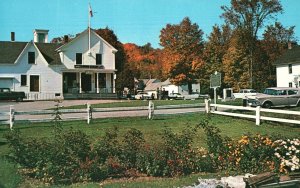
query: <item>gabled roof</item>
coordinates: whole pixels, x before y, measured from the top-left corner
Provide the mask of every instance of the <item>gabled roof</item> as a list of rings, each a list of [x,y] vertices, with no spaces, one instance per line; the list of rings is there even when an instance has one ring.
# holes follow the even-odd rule
[[[279,57],[279,59],[275,61],[275,64],[278,65],[291,64],[296,63],[300,63],[300,46],[293,46],[293,48],[286,51],[283,55]]]
[[[67,43],[65,43],[65,44],[61,46],[56,49],[57,51],[61,51],[64,48],[70,45],[75,41],[81,37],[82,36],[84,35],[82,34],[88,33],[88,29],[85,30],[77,35],[76,36],[76,37],[71,40]],[[117,49],[116,49],[110,44],[99,35],[92,29],[91,28],[91,33],[95,34],[95,35],[107,45],[111,48],[113,52],[117,52]]]
[[[25,47],[27,43],[28,42],[16,42],[4,41],[0,41],[0,64],[14,64],[17,59]]]
[[[146,86],[144,90],[147,91],[154,91],[158,89],[156,88],[160,88],[162,83],[160,80],[154,79],[150,79],[146,84]]]
[[[173,85],[170,80],[169,78],[163,82],[162,85],[162,86]]]
[[[14,64],[15,62],[23,51],[28,43],[29,42],[16,42],[4,41],[0,41],[0,64]],[[36,46],[42,54],[45,59],[50,65],[57,64],[62,64],[60,60],[59,54],[55,51],[59,46],[59,44],[49,43],[35,43]]]
[[[48,64],[53,65],[58,65],[62,64],[60,57],[58,52],[54,51],[62,44],[50,43],[35,43],[35,44],[42,54],[45,59],[48,63]]]

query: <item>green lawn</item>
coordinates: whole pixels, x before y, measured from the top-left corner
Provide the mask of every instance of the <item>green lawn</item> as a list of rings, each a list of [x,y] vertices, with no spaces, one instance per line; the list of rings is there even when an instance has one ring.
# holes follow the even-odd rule
[[[128,129],[133,128],[141,130],[144,134],[146,141],[153,143],[157,142],[160,138],[159,134],[165,127],[169,127],[176,132],[180,132],[184,127],[196,125],[207,116],[202,113],[191,113],[193,114],[170,115],[165,115],[155,116],[154,120],[149,120],[144,117],[124,118],[112,118],[93,120],[91,124],[87,125],[85,121],[63,122],[63,127],[66,129],[72,128],[82,130],[94,140],[104,135],[104,131],[116,125],[119,129],[121,134],[125,133]],[[254,121],[247,120],[215,115],[214,115],[212,117],[211,123],[221,129],[223,135],[225,135],[237,139],[242,135],[248,133],[256,134],[281,135],[284,137],[294,138],[299,137],[300,131],[300,126],[284,125],[272,123],[264,123],[260,126],[256,126]],[[0,126],[0,154],[0,188],[2,182],[2,187],[16,187],[22,179],[16,172],[16,167],[3,159],[4,155],[9,153],[9,149],[7,145],[4,141],[4,134],[9,131],[9,126]],[[194,184],[198,176],[203,175],[199,174],[198,175],[171,179],[165,178],[146,181],[125,181],[114,183],[107,183],[105,187],[160,187],[169,187]],[[51,135],[52,127],[52,123],[33,123],[29,124],[15,124],[14,129],[19,129],[21,133],[29,137],[48,137]],[[195,141],[195,146],[206,147],[205,142],[205,135],[201,129],[197,134]],[[92,183],[88,184],[75,185],[78,187],[99,187],[99,184]],[[24,181],[20,184],[24,187],[32,187],[30,185],[31,181]],[[140,103],[144,101],[136,101]]]

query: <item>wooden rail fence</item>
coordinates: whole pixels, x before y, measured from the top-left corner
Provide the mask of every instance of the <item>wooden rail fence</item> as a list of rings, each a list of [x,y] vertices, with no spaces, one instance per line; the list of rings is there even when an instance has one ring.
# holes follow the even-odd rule
[[[262,117],[261,112],[266,112],[278,114],[295,115],[300,117],[300,112],[298,111],[285,110],[275,109],[268,109],[262,108],[259,106],[255,107],[255,108],[251,107],[235,106],[230,105],[212,104],[211,105],[210,100],[205,100],[205,107],[206,113],[210,113],[228,116],[246,118],[255,119],[256,125],[260,125],[262,120],[272,121],[284,123],[299,124],[300,124],[300,120],[294,120],[285,118],[271,117],[263,116]],[[243,114],[236,112],[228,112],[228,109],[235,110],[250,111],[254,111],[256,115],[247,114]]]
[[[147,115],[148,119],[152,119],[154,115],[155,111],[156,110],[171,109],[194,108],[204,108],[204,103],[189,104],[173,105],[155,106],[153,102],[150,100],[148,106],[130,107],[105,108],[92,108],[91,104],[86,104],[86,108],[82,109],[59,109],[59,114],[64,115],[69,114],[69,117],[62,118],[62,121],[79,120],[86,120],[89,125],[93,117],[93,113],[110,112],[114,112],[137,111],[148,111]],[[27,119],[27,121],[32,122],[49,122],[54,121],[54,117],[40,117],[43,115],[48,115],[55,116],[56,110],[50,110],[24,111],[15,111],[14,107],[10,106],[9,112],[0,112],[0,117],[7,117],[5,118],[0,118],[0,124],[8,124],[12,130],[15,121],[25,121],[23,120],[16,120],[16,116],[26,115],[33,116],[31,115],[40,116],[36,119]],[[85,116],[81,117],[77,114],[82,114]]]

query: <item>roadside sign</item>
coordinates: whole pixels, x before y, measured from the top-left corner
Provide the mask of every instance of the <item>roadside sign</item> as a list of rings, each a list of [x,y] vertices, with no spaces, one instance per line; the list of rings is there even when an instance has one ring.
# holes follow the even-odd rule
[[[221,87],[221,73],[220,73],[216,71],[214,74],[211,74],[210,79],[210,87],[213,88]]]

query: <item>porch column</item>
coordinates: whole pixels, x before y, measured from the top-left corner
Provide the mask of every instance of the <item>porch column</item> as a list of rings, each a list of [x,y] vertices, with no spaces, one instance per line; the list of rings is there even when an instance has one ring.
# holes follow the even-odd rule
[[[96,82],[97,80],[96,87],[96,92],[99,93],[99,73],[96,73],[97,77]]]
[[[115,89],[115,85],[116,75],[115,73],[111,73],[113,74],[112,79],[113,77],[112,81],[113,85],[113,89],[112,92],[115,93],[116,93]]]
[[[81,76],[81,72],[79,72],[79,93],[82,93],[82,83]]]

